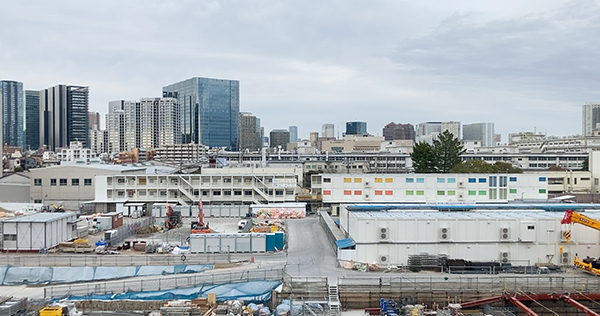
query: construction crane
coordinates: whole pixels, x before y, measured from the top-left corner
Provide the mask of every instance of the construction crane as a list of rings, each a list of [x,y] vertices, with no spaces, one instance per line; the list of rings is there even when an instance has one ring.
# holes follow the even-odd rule
[[[595,220],[584,215],[571,210],[567,210],[564,215],[563,219],[561,220],[561,224],[575,224],[575,223],[595,229],[600,231],[600,221]],[[574,265],[583,270],[600,277],[600,259],[597,259],[588,257],[582,260],[576,254],[574,257]],[[563,233],[567,244],[570,242],[571,232],[570,234],[570,229]]]
[[[209,228],[208,223],[205,223],[204,221],[203,204],[201,200],[199,200],[198,207],[198,221],[192,221],[191,226],[191,233],[194,234],[202,234],[211,233],[211,229]]]

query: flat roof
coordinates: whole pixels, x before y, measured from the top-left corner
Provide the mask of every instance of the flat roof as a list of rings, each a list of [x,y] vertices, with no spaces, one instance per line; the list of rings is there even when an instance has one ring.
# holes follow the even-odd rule
[[[353,212],[352,216],[358,219],[408,219],[413,220],[417,219],[466,220],[506,220],[529,219],[554,219],[558,220],[562,219],[564,214],[556,212],[534,211],[499,211],[451,212],[429,211],[424,211],[416,210],[412,211],[406,210],[392,210],[388,211],[362,212]],[[585,212],[586,216],[600,220],[600,212],[595,211]]]
[[[495,210],[510,210],[514,211],[535,210],[539,210],[555,212],[563,212],[567,210],[574,210],[578,211],[585,210],[600,210],[600,204],[568,203],[471,203],[467,204],[455,203],[413,203],[365,204],[353,204],[347,203],[345,205],[347,209],[354,212],[367,211],[406,210]]]
[[[60,219],[67,218],[72,216],[76,216],[76,213],[72,212],[67,212],[63,213],[37,213],[32,215],[17,217],[5,220],[4,219],[5,224],[7,222],[48,222],[55,221]]]
[[[91,164],[67,164],[57,165],[45,167],[39,169],[49,169],[66,168],[70,168],[77,167],[81,168],[98,169],[116,171],[129,171],[146,170],[146,166],[140,167],[134,166],[114,165],[102,164],[96,163]]]

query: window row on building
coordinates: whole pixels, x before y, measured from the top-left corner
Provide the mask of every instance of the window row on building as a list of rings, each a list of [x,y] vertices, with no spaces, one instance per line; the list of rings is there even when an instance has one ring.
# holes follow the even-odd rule
[[[43,179],[39,178],[35,178],[34,181],[34,186],[41,186],[45,185],[56,186],[58,185],[63,186],[68,186],[69,184],[69,179],[67,178],[51,178],[49,179],[49,183],[44,183]],[[90,178],[85,178],[81,182],[81,179],[77,178],[71,178],[70,185],[73,186],[80,186],[82,182],[83,183],[84,186],[92,186],[92,179]]]

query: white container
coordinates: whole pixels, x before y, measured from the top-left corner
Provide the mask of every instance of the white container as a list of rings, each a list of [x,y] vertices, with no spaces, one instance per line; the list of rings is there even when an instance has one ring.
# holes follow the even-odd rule
[[[236,252],[251,252],[251,247],[250,234],[246,233],[241,233],[236,235]]]
[[[206,241],[205,234],[191,234],[189,243],[190,245],[190,252],[193,253],[205,253],[206,251]]]
[[[236,238],[235,234],[225,234],[221,235],[221,251],[224,252],[235,252],[236,246]]]
[[[254,252],[265,252],[266,250],[266,235],[268,234],[262,233],[252,233],[251,236],[251,251]]]
[[[205,248],[207,253],[212,253],[219,252],[221,251],[221,247],[220,242],[221,238],[220,234],[205,234],[206,242],[206,248]]]

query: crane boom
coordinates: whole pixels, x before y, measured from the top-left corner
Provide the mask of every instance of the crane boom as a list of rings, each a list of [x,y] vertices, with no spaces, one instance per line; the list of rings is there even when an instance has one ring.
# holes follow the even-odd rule
[[[600,230],[600,221],[595,220],[577,212],[571,210],[567,210],[561,222],[561,224],[570,224],[575,223],[596,229],[596,230]]]
[[[575,223],[592,228],[600,231],[600,221],[590,218],[584,215],[571,210],[567,210],[564,215],[563,219],[561,220],[561,224],[573,224]],[[587,272],[595,275],[600,277],[600,269],[598,260],[592,258],[588,258],[581,260],[576,253],[574,259],[574,265],[579,268]],[[570,231],[564,231],[564,237],[566,238],[566,242],[569,243],[570,239]]]

